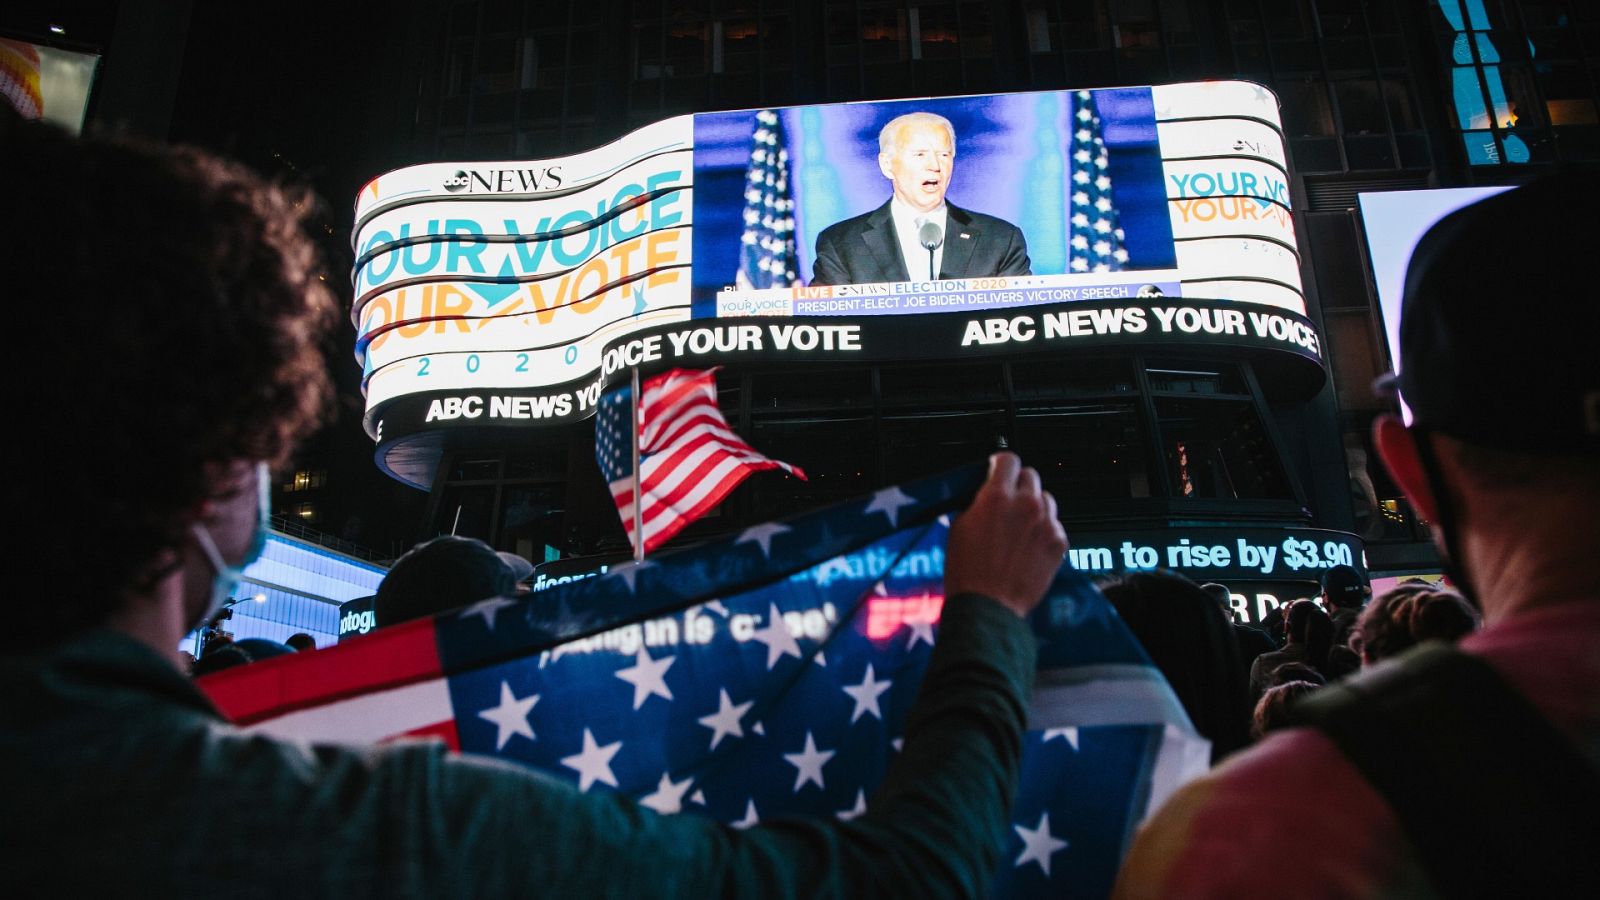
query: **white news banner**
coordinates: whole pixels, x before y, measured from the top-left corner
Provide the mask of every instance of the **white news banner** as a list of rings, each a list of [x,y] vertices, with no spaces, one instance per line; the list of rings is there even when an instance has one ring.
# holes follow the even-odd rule
[[[1163,269],[1128,272],[1012,276],[742,290],[728,289],[717,293],[716,314],[719,318],[750,316],[849,316],[914,314],[999,309],[1068,302],[1085,302],[1182,296],[1178,270]]]

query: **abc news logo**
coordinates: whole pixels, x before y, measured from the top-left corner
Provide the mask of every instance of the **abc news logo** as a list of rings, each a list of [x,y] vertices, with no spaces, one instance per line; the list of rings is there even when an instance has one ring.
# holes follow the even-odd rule
[[[442,188],[451,193],[473,193],[477,192],[500,193],[531,193],[550,190],[562,186],[563,176],[559,165],[538,168],[481,170],[458,170],[442,182]]]

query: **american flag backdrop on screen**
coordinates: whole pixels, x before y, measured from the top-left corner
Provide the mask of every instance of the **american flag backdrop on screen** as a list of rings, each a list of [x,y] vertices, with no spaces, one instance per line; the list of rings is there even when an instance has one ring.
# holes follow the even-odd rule
[[[772,109],[757,112],[746,176],[740,255],[736,283],[741,289],[759,289],[799,285],[793,197],[790,188],[789,157],[781,118]]]
[[[676,369],[645,379],[640,385],[639,453],[643,487],[642,522],[644,552],[653,550],[712,508],[750,474],[780,468],[804,480],[802,469],[761,455],[730,429],[717,404],[715,370]],[[633,462],[632,387],[625,387],[606,394],[600,403],[596,421],[596,455],[631,543],[637,545]]]
[[[415,734],[440,738],[456,749],[527,765],[569,780],[585,791],[619,790],[658,812],[704,815],[738,828],[782,817],[850,818],[862,812],[900,748],[904,724],[939,631],[948,513],[965,505],[985,475],[981,464],[651,558],[517,600],[502,598],[381,630],[323,651],[268,660],[203,679],[200,684],[227,715],[252,730],[299,740],[368,742]],[[1064,565],[1032,622],[1040,640],[1039,665],[1007,847],[991,895],[998,897],[1105,897],[1135,826],[1151,806],[1209,765],[1208,753],[1167,685],[1087,577]],[[537,828],[515,840],[537,847]]]
[[[1113,195],[1107,150],[1104,142],[1101,121],[1092,91],[1077,91],[1072,96],[1070,168],[1072,176],[1067,187],[1069,195],[1069,267],[1072,272],[1099,272],[1120,271],[1127,265],[1129,258]]]

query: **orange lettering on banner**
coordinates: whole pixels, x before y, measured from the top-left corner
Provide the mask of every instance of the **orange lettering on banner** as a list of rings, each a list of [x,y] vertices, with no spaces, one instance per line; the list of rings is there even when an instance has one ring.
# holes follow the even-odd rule
[[[363,310],[362,334],[368,334],[395,321],[397,317],[395,305],[398,301],[403,311],[404,288],[395,295],[385,294],[371,300]],[[390,332],[385,332],[373,338],[369,343],[367,352],[371,352],[381,347],[388,339]]]
[[[571,307],[573,313],[582,315],[592,312],[601,305],[610,290],[599,290],[610,283],[609,269],[604,256],[596,256],[579,268],[576,274],[576,285],[569,291],[574,300]],[[592,274],[593,285],[585,283]],[[592,291],[594,296],[588,296]]]
[[[569,294],[570,276],[564,274],[555,284],[553,298],[546,295],[545,286],[549,283],[537,281],[528,283],[527,287],[531,301],[536,311],[535,318],[541,324],[547,324],[553,320],[557,309],[564,305]]]
[[[1179,211],[1183,221],[1210,222],[1219,219],[1226,221],[1267,220],[1284,227],[1288,227],[1288,214],[1276,204],[1258,202],[1255,198],[1230,196],[1232,197],[1198,198],[1173,201]]]
[[[646,268],[656,268],[672,264],[679,260],[678,244],[682,234],[681,230],[653,232],[646,236]],[[646,281],[646,288],[657,288],[676,283],[681,279],[682,269],[671,269],[652,274]]]
[[[436,289],[431,316],[436,319],[434,323],[436,333],[444,334],[453,324],[459,332],[465,333],[471,331],[470,324],[465,318],[470,314],[473,304],[472,298],[457,288],[449,285],[440,285]],[[457,317],[450,320],[444,317]]]
[[[411,338],[420,336],[428,331],[431,323],[424,321],[418,322],[412,321],[395,329],[402,338]],[[434,285],[424,285],[421,291],[421,310],[419,318],[425,318],[429,315],[433,305]],[[410,288],[404,288],[396,292],[404,307],[405,293]],[[396,321],[405,320],[401,318]]]
[[[500,311],[478,319],[480,328],[491,319],[507,317],[526,300],[533,307],[535,322],[548,325],[563,308],[578,316],[595,312],[612,296],[630,294],[640,283],[627,281],[639,271],[673,264],[679,261],[681,230],[654,232],[621,242],[556,279],[526,282],[526,295]],[[462,333],[472,332],[474,298],[450,283],[398,288],[370,300],[362,314],[364,334],[393,323],[405,323],[373,338],[368,351],[376,350],[395,332],[403,338],[414,338],[431,331],[443,334],[453,327]],[[649,289],[680,282],[682,275],[681,269],[654,273],[641,283]]]

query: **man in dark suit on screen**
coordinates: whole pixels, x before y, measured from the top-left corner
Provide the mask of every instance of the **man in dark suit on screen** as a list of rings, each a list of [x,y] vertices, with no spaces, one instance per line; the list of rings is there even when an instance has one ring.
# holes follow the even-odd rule
[[[891,199],[871,212],[829,226],[818,237],[812,285],[822,285],[1031,274],[1030,263],[1022,230],[1002,219],[965,210],[944,201],[952,175],[956,143],[952,124],[943,117],[928,112],[914,112],[893,119],[880,131],[879,169],[894,187]]]

